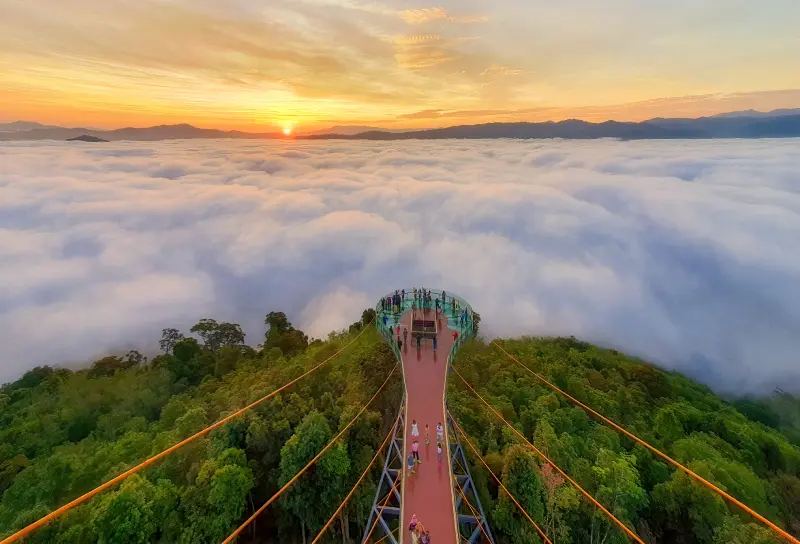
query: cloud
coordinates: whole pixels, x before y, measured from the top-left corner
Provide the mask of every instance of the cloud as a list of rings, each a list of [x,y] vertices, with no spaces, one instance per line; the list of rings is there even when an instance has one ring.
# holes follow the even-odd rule
[[[481,313],[486,330],[493,334],[571,334],[681,370],[725,391],[766,391],[779,384],[800,384],[796,355],[800,333],[800,190],[795,140],[681,142],[441,141],[376,142],[236,141],[113,142],[100,146],[45,142],[8,142],[0,145],[0,381],[12,380],[36,364],[84,364],[110,351],[132,348],[155,351],[161,327],[187,329],[202,317],[241,322],[253,346],[261,340],[265,313],[282,309],[313,337],[354,322],[369,302],[398,287],[443,287],[464,297]]]
[[[397,12],[402,20],[409,24],[423,24],[438,21],[444,21],[456,23],[471,23],[484,22],[489,19],[485,16],[452,16],[445,8],[439,7],[431,8],[408,9]]]
[[[490,76],[499,75],[503,76],[508,75],[519,75],[523,73],[523,70],[517,69],[511,67],[494,64],[492,64],[481,73],[482,76]]]

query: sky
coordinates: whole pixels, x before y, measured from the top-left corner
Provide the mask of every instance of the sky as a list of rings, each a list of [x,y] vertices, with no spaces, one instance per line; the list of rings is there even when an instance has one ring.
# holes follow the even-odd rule
[[[109,128],[188,122],[203,127],[267,132],[289,128],[304,132],[340,124],[401,128],[420,128],[495,121],[582,119],[597,121],[611,119],[636,121],[659,116],[699,116],[735,110],[800,107],[800,3],[795,0],[493,0],[417,0],[0,0],[0,121],[29,120],[58,125]]]
[[[800,388],[797,348],[800,335],[800,157],[797,140],[630,141],[406,141],[400,142],[276,140],[200,140],[82,144],[59,142],[0,142],[0,383],[18,378],[26,369],[43,364],[85,367],[95,358],[132,349],[155,354],[162,327],[188,329],[203,317],[240,323],[253,347],[263,340],[265,314],[277,309],[313,337],[321,338],[355,321],[384,294],[399,288],[441,288],[464,297],[482,316],[481,327],[491,335],[570,335],[624,351],[687,374],[725,392],[770,392],[777,384],[787,390]]]

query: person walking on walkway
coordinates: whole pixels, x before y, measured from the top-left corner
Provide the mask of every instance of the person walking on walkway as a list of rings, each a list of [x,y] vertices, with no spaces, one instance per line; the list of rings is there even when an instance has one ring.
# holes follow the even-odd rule
[[[403,329],[403,341],[407,343],[408,330],[405,326]]]
[[[416,340],[416,345],[418,352],[421,348],[421,336],[419,335],[417,335]]]
[[[410,454],[407,460],[408,465],[407,478],[410,478],[414,473],[415,475],[415,463],[413,454]]]
[[[438,464],[441,465],[443,457],[442,448],[442,444],[441,442],[437,442],[437,450]]]
[[[416,420],[412,420],[412,423],[411,434],[414,439],[418,438],[419,436],[418,424],[417,424]]]
[[[433,352],[436,353],[437,347],[437,338],[434,334],[433,339]]]
[[[397,336],[397,346],[399,351],[402,351],[403,343],[403,342],[400,336]]]
[[[425,433],[426,445],[429,445],[430,443],[430,429],[428,424],[426,422],[425,429]]]
[[[439,422],[436,429],[437,433],[437,441],[441,443],[445,442],[444,441],[444,431],[441,422]]]
[[[430,544],[431,542],[430,535],[429,531],[425,530],[422,534],[419,539],[419,544]]]
[[[453,340],[454,344],[456,343],[458,335],[458,331],[453,330]]]
[[[384,327],[387,327],[388,317],[385,315],[384,314],[382,319]]]
[[[424,539],[427,532],[422,523],[418,522],[417,526],[415,528],[414,534],[412,537],[412,542],[416,536],[416,544],[424,544]]]
[[[412,454],[416,463],[421,464],[422,462],[419,455],[419,445],[417,440],[413,440],[415,441],[412,444]]]

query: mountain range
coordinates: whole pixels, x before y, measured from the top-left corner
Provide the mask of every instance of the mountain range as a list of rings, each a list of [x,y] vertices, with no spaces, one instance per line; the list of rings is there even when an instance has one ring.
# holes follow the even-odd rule
[[[595,123],[572,119],[563,121],[494,123],[454,126],[443,128],[419,130],[393,130],[362,126],[337,126],[291,137],[301,139],[344,139],[377,140],[426,139],[556,138],[573,139],[617,138],[622,139],[679,139],[800,137],[800,109],[783,109],[770,112],[746,111],[725,113],[709,117],[693,118],[656,118],[640,122],[624,122],[610,121]],[[111,141],[129,140],[140,141],[209,138],[244,139],[262,139],[287,138],[281,132],[256,133],[199,128],[188,124],[165,125],[143,128],[130,127],[113,130],[56,127],[23,121],[0,124],[0,140],[66,140],[81,137],[91,137]]]
[[[41,125],[35,128],[18,130],[7,127],[22,126],[30,123],[20,121],[4,125],[0,124],[0,140],[68,140],[83,136],[89,136],[109,141],[131,140],[136,141],[147,141],[177,139],[217,138],[254,139],[279,138],[283,137],[283,133],[252,133],[240,131],[227,131],[199,128],[188,124],[168,125],[162,125],[144,128],[129,127],[112,130],[102,130],[82,128],[73,128],[57,127]]]

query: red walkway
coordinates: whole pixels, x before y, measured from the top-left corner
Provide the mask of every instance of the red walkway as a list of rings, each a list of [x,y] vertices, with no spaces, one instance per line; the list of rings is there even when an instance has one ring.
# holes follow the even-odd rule
[[[443,461],[440,466],[437,461],[436,440],[436,426],[440,421],[445,430],[445,440],[448,441],[444,406],[447,360],[453,341],[452,330],[448,327],[446,318],[441,318],[435,357],[431,340],[424,341],[419,353],[411,339],[411,311],[403,315],[400,323],[401,329],[405,326],[409,331],[409,341],[412,345],[403,347],[403,367],[406,386],[407,404],[404,442],[406,459],[411,453],[412,436],[411,438],[412,421],[416,420],[419,430],[419,450],[422,463],[416,466],[416,473],[408,477],[407,459],[404,463],[402,511],[403,544],[412,544],[408,525],[414,513],[431,535],[431,540],[436,543],[457,543],[457,533],[454,510],[452,481],[447,442],[443,446]],[[430,426],[430,445],[425,443],[425,424]]]

